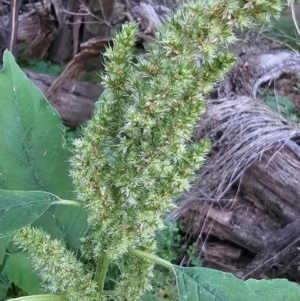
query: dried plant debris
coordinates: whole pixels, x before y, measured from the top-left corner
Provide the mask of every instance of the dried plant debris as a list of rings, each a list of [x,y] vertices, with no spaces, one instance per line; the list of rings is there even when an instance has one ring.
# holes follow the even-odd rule
[[[232,95],[222,99],[208,100],[207,111],[203,119],[195,131],[195,140],[206,139],[212,139],[212,146],[210,156],[205,164],[197,174],[197,178],[192,188],[187,197],[183,197],[181,205],[187,206],[189,202],[199,197],[213,199],[216,201],[224,196],[233,183],[239,179],[248,166],[267,152],[271,150],[275,152],[286,143],[291,140],[300,142],[300,130],[266,105],[260,101],[248,97]]]

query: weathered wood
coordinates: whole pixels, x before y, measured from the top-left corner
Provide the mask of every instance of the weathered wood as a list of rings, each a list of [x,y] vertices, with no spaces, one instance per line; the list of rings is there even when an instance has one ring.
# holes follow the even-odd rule
[[[83,21],[84,26],[83,37],[82,43],[83,43],[93,38],[98,37],[106,38],[110,39],[111,35],[110,31],[111,23],[110,23],[115,6],[115,0],[86,0],[82,2],[84,2],[86,9],[86,14]]]
[[[54,96],[60,88],[63,83],[66,79],[70,79],[79,80],[82,74],[85,70],[85,65],[95,58],[101,58],[103,53],[105,52],[105,48],[111,44],[111,40],[106,40],[101,38],[97,39],[98,38],[94,38],[81,45],[81,52],[77,54],[69,64],[65,68],[62,74],[56,79],[48,90],[45,94],[46,97],[50,99],[54,93]]]
[[[234,92],[238,95],[257,97],[259,87],[266,83],[269,84],[284,74],[292,74],[298,76],[300,75],[300,56],[294,52],[288,51],[281,51],[278,50],[270,52],[256,55],[251,54],[249,55],[245,54],[239,57],[235,66],[220,86],[218,91],[220,97],[224,97],[230,93]]]
[[[76,126],[85,122],[91,115],[94,109],[94,105],[103,91],[103,87],[99,85],[75,81],[66,79],[55,93],[50,96],[48,100],[58,111],[60,113],[63,123],[70,126]],[[32,82],[44,93],[48,90],[56,78],[48,75],[36,73],[28,70],[24,70],[25,73]]]
[[[44,5],[46,6],[36,8],[36,6],[33,8],[31,7],[30,11],[23,14],[19,15],[18,20],[18,25],[17,38],[16,36],[18,42],[26,42],[27,44],[25,52],[21,53],[22,55],[26,54],[33,58],[38,59],[42,59],[46,54],[53,40],[54,36],[56,32],[55,27],[55,22],[50,14],[49,5]],[[5,25],[10,23],[9,15],[0,15],[0,24],[3,24],[4,29],[0,30],[3,37],[10,33],[5,29]],[[10,39],[6,38],[6,47],[9,48],[8,41]]]
[[[258,100],[240,96],[233,96],[222,99],[208,100],[208,109],[195,133],[195,140],[206,138],[212,140],[212,147],[210,155],[206,163],[197,174],[197,178],[191,190],[179,199],[180,208],[177,214],[188,220],[192,234],[199,238],[197,242],[203,262],[206,266],[232,272],[241,277],[274,278],[282,275],[296,281],[300,280],[297,269],[298,263],[296,259],[299,253],[295,241],[300,234],[299,227],[296,222],[300,217],[300,145],[300,130],[273,111]],[[223,247],[224,243],[236,249],[236,257],[232,259],[232,253]],[[218,253],[210,252],[207,246],[213,244],[218,249]]]
[[[72,27],[70,20],[73,20],[73,17],[80,5],[80,2],[78,1],[60,0],[58,5],[57,1],[51,1],[54,3],[55,11],[57,15],[56,17],[59,23],[59,27],[49,50],[49,59],[53,62],[60,64],[64,64],[72,58],[73,50],[72,31]]]
[[[205,249],[198,250],[198,254],[203,253],[205,259],[203,261],[203,265],[206,265],[206,262],[209,262],[210,267],[222,270],[225,270],[232,273],[237,273],[239,270],[238,263],[242,255],[242,250],[239,249],[227,243],[220,242],[216,243],[214,242],[210,242],[205,245]],[[223,259],[219,257],[225,255]]]
[[[296,219],[296,220],[277,232],[269,243],[267,247],[259,253],[251,263],[247,265],[247,267],[241,271],[236,274],[244,279],[248,279],[251,277],[256,277],[268,270],[277,265],[279,267],[278,269],[280,272],[280,265],[289,266],[289,271],[287,274],[293,275],[296,280],[299,276],[297,275],[298,269],[298,263],[299,259],[295,261],[299,256],[300,234],[300,218]]]
[[[212,140],[212,147],[208,161],[198,173],[198,177],[191,190],[179,199],[180,208],[177,213],[188,220],[192,234],[197,237],[198,249],[204,265],[233,273],[245,279],[251,277],[264,278],[285,277],[299,282],[298,263],[298,238],[300,233],[297,223],[300,216],[300,149],[299,144],[300,131],[296,127],[268,108],[260,101],[242,96],[256,96],[259,86],[275,82],[284,74],[300,75],[300,55],[287,51],[273,51],[268,53],[248,54],[239,57],[235,66],[219,88],[218,93],[223,99],[208,99],[207,112],[199,126],[195,131],[195,140],[207,138]],[[223,246],[225,244],[234,248],[238,254],[234,259]],[[213,245],[219,252],[215,252],[208,246]]]
[[[229,96],[233,91],[236,95],[257,95],[258,87],[264,83],[268,83],[286,73],[300,74],[300,61],[299,56],[290,52],[273,51],[266,54],[258,54],[254,56],[242,55],[232,72],[219,90],[219,94],[226,98],[208,101],[208,112],[203,122],[195,132],[195,139],[210,138],[213,145],[206,167],[199,172],[199,177],[192,190],[180,199],[182,209],[178,214],[188,219],[198,245],[198,251],[205,265],[234,273],[242,278],[255,277],[269,278],[279,276],[285,276],[293,280],[300,281],[297,258],[299,253],[298,247],[300,208],[300,149],[299,145],[300,137],[299,130],[277,115],[273,116],[269,109],[251,98],[236,97],[234,104]],[[90,115],[99,96],[104,89],[100,86],[78,82],[62,78],[52,91],[48,101],[61,113],[63,123],[74,126],[83,123]],[[45,93],[53,83],[56,78],[25,71],[29,78]],[[140,15],[133,9],[133,17],[141,20],[141,29],[145,35],[152,35],[153,23],[145,14]],[[122,22],[127,6],[119,4],[126,1],[116,1],[112,22],[113,27]],[[59,47],[52,46],[52,54],[59,61],[65,61],[72,53],[72,47],[66,48],[66,54],[58,53]],[[66,32],[60,41],[72,46],[71,25],[65,23]],[[77,73],[84,63],[83,53],[78,65],[72,65],[64,72],[69,76]],[[218,106],[223,106],[225,117],[217,114]],[[252,127],[261,128],[261,135]],[[64,0],[59,2],[66,4],[72,2]],[[93,25],[88,25],[88,29],[95,29]],[[247,147],[251,153],[244,153]]]

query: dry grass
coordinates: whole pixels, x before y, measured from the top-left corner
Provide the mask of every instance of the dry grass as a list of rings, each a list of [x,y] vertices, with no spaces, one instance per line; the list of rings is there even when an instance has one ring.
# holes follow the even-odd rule
[[[212,147],[210,155],[205,164],[197,174],[197,179],[192,189],[189,194],[181,199],[180,207],[186,207],[196,199],[202,198],[217,201],[225,197],[227,191],[241,176],[248,166],[256,160],[260,160],[264,153],[271,151],[273,155],[270,160],[282,148],[284,144],[291,140],[300,142],[300,129],[290,123],[259,100],[255,100],[247,97],[238,97],[234,96],[229,98],[208,101],[208,109],[200,124],[195,131],[195,140],[206,138],[212,140]]]

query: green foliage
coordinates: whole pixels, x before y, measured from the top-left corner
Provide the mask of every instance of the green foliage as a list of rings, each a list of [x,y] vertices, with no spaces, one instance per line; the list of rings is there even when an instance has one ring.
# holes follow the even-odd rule
[[[80,80],[83,81],[87,82],[92,83],[98,84],[99,82],[99,72],[93,71],[94,72],[89,72],[84,74],[81,78]]]
[[[0,88],[2,92],[0,98],[0,127],[2,135],[0,137],[0,157],[5,159],[1,160],[0,165],[1,170],[0,179],[0,189],[13,190],[22,190],[26,191],[30,190],[51,192],[62,198],[70,198],[74,197],[72,184],[69,178],[67,162],[70,156],[70,151],[61,147],[64,143],[63,130],[60,118],[57,112],[46,100],[39,89],[34,86],[20,69],[11,54],[5,51],[4,58],[4,67],[0,74]]]
[[[14,248],[10,247],[7,251],[7,257],[2,273],[7,276],[7,278],[19,287],[20,287],[29,294],[39,294],[43,292],[41,279],[35,271],[33,264],[28,260],[28,252],[22,252],[22,253]]]
[[[65,133],[66,133],[65,137],[68,143],[71,145],[74,139],[80,138],[82,135],[82,133],[79,127],[73,127],[65,126]]]
[[[279,113],[280,114],[286,119],[297,124],[300,123],[300,116],[297,112],[294,103],[293,103],[286,97],[270,95],[268,94],[265,99],[266,104],[269,106]]]
[[[3,266],[3,264],[5,259],[7,248],[10,244],[10,238],[8,237],[3,237],[5,238],[0,238],[0,266],[4,267]]]
[[[54,76],[58,76],[63,72],[64,68],[62,65],[59,65],[53,64],[50,62],[45,61],[41,60],[38,61],[34,60],[29,60],[23,64],[25,68],[27,68],[33,71],[38,73],[42,73]]]
[[[7,282],[7,278],[1,274],[0,275],[0,300],[4,300],[7,295],[9,288],[9,283]]]
[[[30,253],[34,265],[39,267],[41,271],[41,277],[46,284],[47,282],[47,290],[53,294],[65,294],[68,300],[80,301],[93,300],[103,300],[103,298],[97,291],[97,286],[96,282],[92,280],[92,273],[85,273],[82,262],[78,261],[73,252],[67,250],[64,244],[59,240],[54,240],[47,234],[39,229],[29,228],[23,228],[21,231],[14,235],[15,242],[21,245],[24,249]],[[26,238],[26,244],[23,243],[24,238]]]
[[[196,259],[191,261],[191,264],[200,265],[200,260],[196,258],[195,250],[186,246],[184,242],[184,237],[182,236],[186,229],[185,221],[177,221],[171,218],[166,218],[164,221],[164,228],[156,233],[157,247],[157,255],[163,259],[175,264],[181,262],[183,257],[188,253]],[[144,296],[143,301],[166,300],[170,300],[174,301],[178,300],[178,294],[176,286],[176,277],[174,273],[170,273],[169,270],[164,267],[157,265],[153,272],[154,276],[152,282],[152,294],[149,293]],[[122,272],[126,269],[126,257],[118,261],[118,263],[111,266],[107,273],[108,283],[107,289],[113,289],[113,285],[119,277]]]
[[[224,44],[233,42],[235,38],[232,31],[234,26],[248,26],[256,18],[265,18],[267,13],[277,14],[280,9],[280,1],[259,1],[255,2],[233,1],[191,1],[186,3],[180,11],[165,24],[157,35],[156,42],[149,45],[149,51],[147,55],[133,63],[134,53],[133,48],[137,31],[136,25],[128,24],[116,37],[113,49],[107,48],[105,55],[105,75],[101,76],[107,93],[103,98],[104,104],[99,106],[90,122],[84,130],[83,138],[74,143],[74,156],[71,162],[71,174],[78,198],[86,204],[89,218],[88,223],[94,230],[85,240],[81,251],[88,260],[117,260],[131,249],[138,249],[152,253],[155,249],[155,231],[162,228],[162,215],[173,208],[172,200],[188,188],[194,177],[194,171],[200,167],[208,150],[209,144],[206,140],[196,144],[189,143],[200,114],[205,110],[204,95],[212,89],[213,85],[225,75],[233,62],[233,57],[223,52]],[[122,300],[139,300],[142,293],[149,288],[152,264],[144,259],[131,257],[127,268],[116,288],[116,295]],[[197,66],[201,56],[201,69]]]
[[[48,209],[52,203],[59,202],[59,198],[52,194],[41,191],[22,191],[4,190],[0,190],[0,223],[1,233],[3,236],[7,236],[20,229],[32,223]]]
[[[176,263],[181,260],[184,254],[186,247],[184,246],[183,239],[180,232],[182,229],[182,222],[178,222],[172,219],[168,218],[164,220],[165,227],[160,231],[156,232],[157,246],[157,250],[156,254],[163,259],[173,263]],[[169,300],[178,300],[178,295],[176,285],[176,279],[175,274],[171,273],[164,267],[157,265],[153,271],[154,275],[152,282],[153,289],[152,289],[154,296],[159,296]],[[151,295],[147,294],[143,299],[144,301],[148,301],[152,300]]]
[[[145,301],[162,301],[167,300],[153,295],[149,294],[146,293],[146,294],[143,299]]]
[[[191,267],[192,266],[201,266],[202,264],[201,260],[199,259],[199,255],[197,249],[197,243],[194,243],[188,247],[187,252],[189,259]]]
[[[189,188],[196,169],[200,167],[208,150],[209,142],[205,141],[195,144],[190,141],[196,122],[205,109],[204,97],[229,69],[233,62],[233,57],[223,53],[224,43],[234,42],[233,27],[250,25],[255,19],[278,13],[281,1],[221,1],[188,1],[180,11],[165,24],[157,36],[157,42],[150,45],[148,54],[143,58],[134,59],[134,45],[138,26],[134,24],[126,25],[116,37],[113,49],[107,48],[105,64],[106,74],[101,77],[106,89],[98,104],[94,116],[84,129],[82,138],[74,141],[74,153],[71,160],[59,116],[21,71],[8,51],[4,56],[4,68],[0,74],[0,86],[5,93],[0,97],[1,110],[0,189],[6,190],[8,196],[20,194],[22,199],[10,203],[0,194],[7,219],[21,219],[0,229],[6,234],[23,227],[13,235],[15,244],[28,252],[38,275],[23,257],[27,255],[14,248],[5,240],[0,252],[3,266],[1,280],[7,278],[29,293],[45,291],[51,294],[25,297],[19,300],[48,300],[93,301],[99,300],[132,301],[140,300],[151,287],[154,262],[175,273],[180,300],[262,300],[269,297],[278,298],[262,291],[265,287],[269,292],[276,285],[283,287],[280,281],[268,282],[242,281],[230,274],[203,268],[186,268],[178,267],[155,255],[157,231],[163,228],[162,218],[165,212],[174,208],[173,199]],[[106,291],[106,272],[111,263],[117,263],[125,257],[124,266],[111,293]],[[286,295],[300,294],[300,286],[285,281]],[[35,201],[39,192],[43,194],[39,210],[28,208],[30,197]],[[171,246],[166,244],[164,251],[170,261],[176,257]],[[79,202],[66,201],[76,197],[84,203],[85,209],[76,206]],[[177,239],[175,229],[162,235]],[[73,186],[67,174],[70,160]],[[20,208],[30,210],[30,214],[20,215]],[[148,295],[145,300],[159,300],[160,297]],[[168,292],[165,285],[161,285],[167,294],[173,295],[173,291]],[[17,202],[22,205],[18,208],[13,204]],[[34,222],[27,228],[29,219]],[[43,287],[37,286],[42,279]],[[44,196],[51,197],[45,202]],[[45,210],[43,214],[35,220]]]
[[[158,246],[156,254],[163,259],[172,262],[178,261],[179,257],[183,255],[185,248],[183,245],[183,240],[182,236],[180,232],[184,230],[184,224],[181,220],[180,222],[170,218],[166,218],[164,221],[164,228],[156,233],[156,237]]]
[[[0,300],[4,300],[8,292],[10,285],[10,283],[8,277],[3,273],[5,257],[6,257],[6,250],[9,244],[10,240],[9,238],[3,238],[1,239],[0,240]]]
[[[87,223],[87,216],[86,212],[83,208],[72,206],[63,206],[58,204],[52,206],[39,218],[31,225],[37,228],[41,228],[49,234],[50,234],[52,238],[57,239],[64,241],[67,247],[77,252],[81,242],[81,238],[85,236],[87,232],[88,228]]]
[[[219,300],[238,301],[242,300],[247,301],[270,301],[297,300],[300,295],[300,287],[297,283],[292,283],[284,279],[268,280],[260,280],[260,281],[251,279],[245,282],[237,278],[230,274],[206,268],[184,268],[173,266],[177,277],[177,283],[180,299],[180,300],[191,301],[199,300],[212,301]]]
[[[68,246],[77,249],[81,237],[85,234],[87,227],[85,210],[80,207],[55,205],[51,206],[46,212],[36,219],[49,204],[53,200],[58,198],[50,193],[54,194],[62,198],[73,198],[73,187],[68,174],[68,162],[70,155],[70,151],[64,147],[64,133],[60,118],[56,110],[49,105],[39,89],[34,86],[16,64],[11,54],[4,52],[4,68],[0,73],[0,87],[3,92],[0,96],[0,127],[2,134],[0,138],[0,157],[4,159],[0,160],[0,189],[4,189],[1,194],[20,196],[30,195],[32,200],[36,196],[47,196],[48,201],[41,199],[35,203],[35,211],[30,210],[29,203],[24,207],[13,206],[13,204],[22,203],[22,198],[15,199],[12,203],[7,203],[8,198],[1,198],[1,208],[7,208],[3,212],[0,234],[5,235],[9,231],[14,231],[26,224],[35,220],[34,225],[43,228],[54,237],[65,240]],[[23,275],[24,282],[20,281],[18,285],[26,291],[28,287],[25,282],[31,277],[22,265],[11,265],[10,275],[7,275],[7,269],[2,270],[2,275],[13,281],[9,276],[18,274]],[[0,254],[3,254],[4,266],[9,257],[5,256],[7,244],[3,244],[1,238],[1,249]],[[10,223],[6,223],[7,227],[3,227],[5,220],[10,220]],[[32,273],[38,273],[32,269]],[[39,212],[36,211],[39,206]]]
[[[299,284],[287,281],[289,280],[284,279],[262,280],[250,279],[245,282],[249,287],[250,290],[256,294],[255,300],[268,301],[275,301],[290,300],[296,301],[300,300]],[[240,284],[238,287],[240,288]]]
[[[298,33],[297,33],[294,22],[293,22],[292,18],[284,16],[279,17],[281,18],[276,19],[272,18],[271,22],[263,25],[263,30],[260,25],[260,31],[266,36],[278,42],[279,42],[295,51],[299,52],[300,50],[300,46]]]

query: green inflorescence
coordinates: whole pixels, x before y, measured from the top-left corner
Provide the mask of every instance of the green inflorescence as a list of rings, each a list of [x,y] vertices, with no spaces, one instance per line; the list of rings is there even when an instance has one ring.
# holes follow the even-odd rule
[[[21,246],[23,249],[28,251],[35,266],[39,268],[41,276],[45,284],[45,289],[53,294],[61,294],[66,296],[68,300],[77,301],[100,301],[105,299],[100,295],[97,288],[97,283],[92,280],[92,273],[86,273],[81,262],[77,260],[74,254],[66,249],[65,245],[60,240],[52,240],[49,235],[39,229],[36,229],[29,227],[24,228],[14,235],[14,239],[17,246]]]
[[[116,260],[133,248],[153,254],[156,248],[155,232],[163,227],[162,216],[174,208],[173,200],[189,188],[194,176],[194,171],[201,166],[209,149],[209,141],[192,142],[191,138],[195,127],[205,109],[204,97],[228,71],[234,62],[233,57],[226,52],[224,45],[236,41],[232,30],[238,26],[250,26],[255,19],[262,19],[280,12],[281,1],[250,1],[209,0],[205,1],[188,1],[162,28],[157,34],[155,43],[150,44],[148,53],[144,56],[136,59],[134,55],[134,47],[137,33],[137,25],[132,23],[123,26],[122,31],[114,38],[114,47],[105,51],[105,73],[101,78],[106,89],[93,116],[83,131],[83,138],[75,140],[70,172],[79,200],[83,201],[87,210],[90,229],[89,235],[82,239],[81,251],[83,256],[98,263],[96,277],[100,292],[96,297],[102,300],[106,264],[101,267],[101,262],[108,262]],[[132,301],[140,300],[144,292],[150,288],[153,263],[146,259],[128,253],[130,264],[118,283],[113,300]],[[37,244],[25,242],[32,236],[42,234],[33,230],[24,230],[17,237],[21,245],[38,258],[43,256]],[[94,283],[90,276],[83,273],[80,266],[77,277],[87,277],[90,294],[86,300],[95,300]],[[44,264],[36,259],[35,264],[45,275]],[[67,289],[61,291],[71,300],[79,300],[72,297]],[[44,238],[40,241],[50,245],[55,243]],[[78,278],[78,290],[83,289]],[[51,277],[43,280],[51,284]],[[69,254],[62,248],[61,255]],[[58,268],[52,276],[57,278]],[[51,257],[44,258],[51,263]]]

